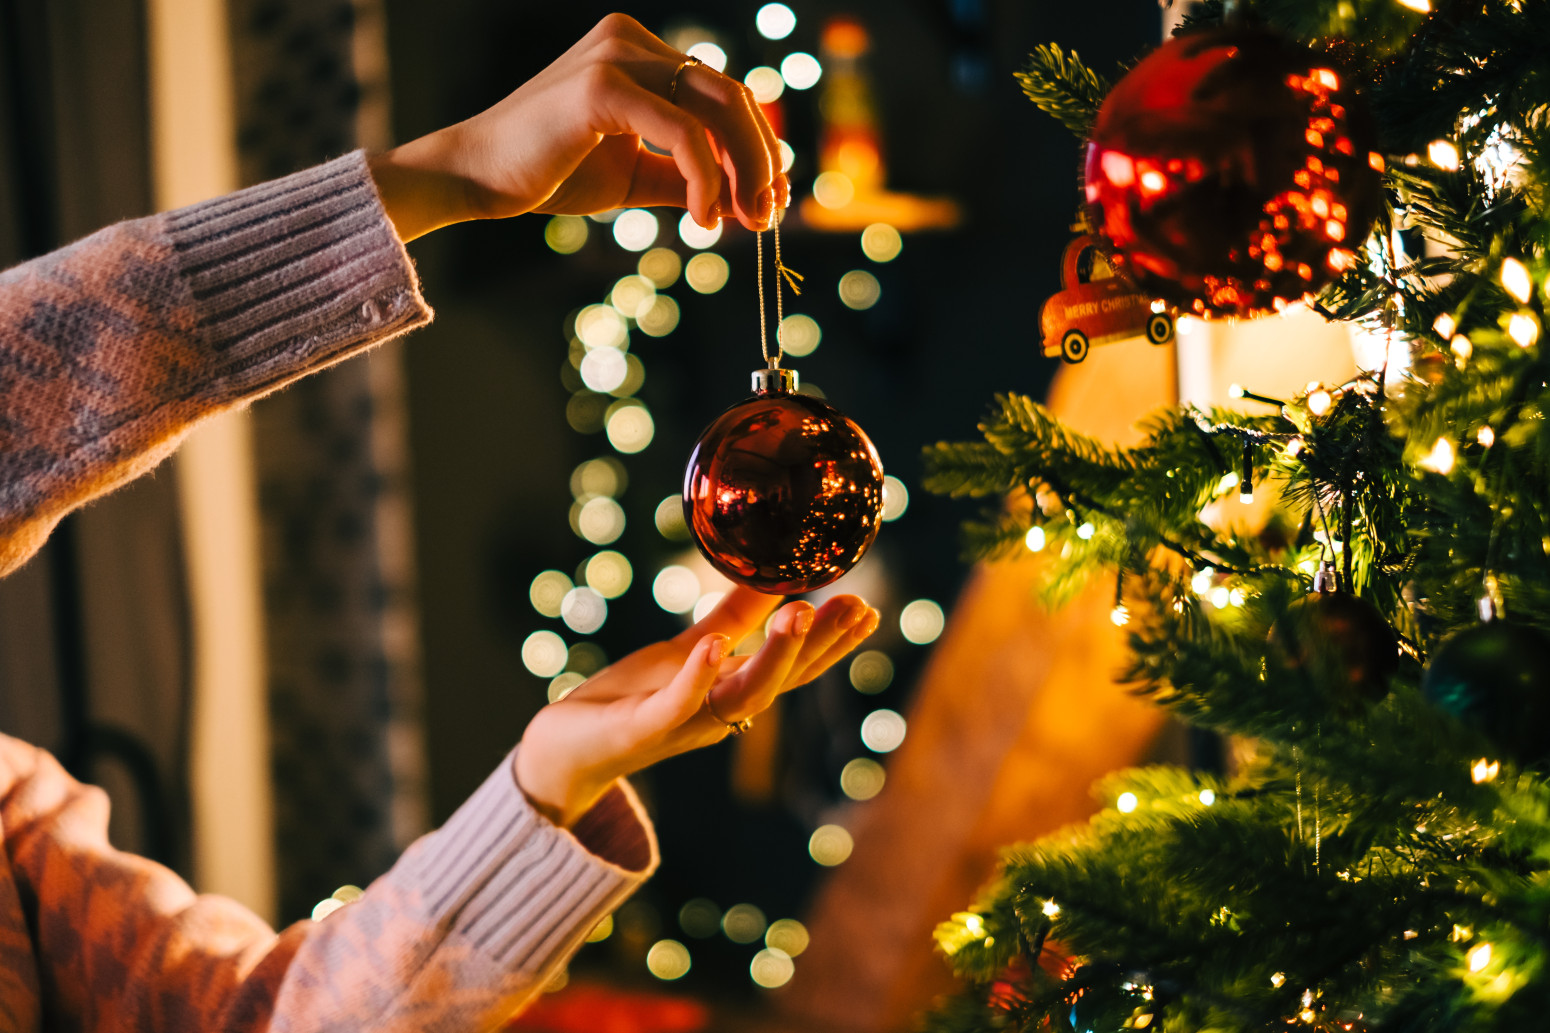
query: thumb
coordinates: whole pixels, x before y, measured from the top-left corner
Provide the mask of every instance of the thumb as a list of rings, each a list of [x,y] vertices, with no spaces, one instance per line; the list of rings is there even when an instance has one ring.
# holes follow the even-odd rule
[[[668,732],[686,723],[702,708],[705,697],[713,684],[729,648],[728,636],[717,633],[702,637],[671,681],[641,702],[636,715],[641,725],[637,730],[644,735]]]

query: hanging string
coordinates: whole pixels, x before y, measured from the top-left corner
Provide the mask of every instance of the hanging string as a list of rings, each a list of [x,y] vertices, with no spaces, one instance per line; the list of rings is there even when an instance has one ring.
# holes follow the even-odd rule
[[[785,265],[781,257],[779,226],[784,212],[777,208],[772,214],[771,229],[773,239],[776,276],[774,293],[777,316],[777,351],[773,360],[769,354],[767,339],[767,322],[764,278],[763,231],[756,232],[757,287],[759,299],[761,354],[769,368],[778,369],[783,358],[783,314],[782,281],[789,287],[794,296],[800,296],[803,276]]]

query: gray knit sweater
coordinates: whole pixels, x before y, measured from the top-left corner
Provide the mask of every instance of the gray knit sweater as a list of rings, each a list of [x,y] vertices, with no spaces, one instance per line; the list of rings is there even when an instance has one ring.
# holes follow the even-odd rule
[[[105,796],[74,781],[44,752],[0,734],[0,1029],[30,1031],[458,1031],[494,1028],[520,1007],[657,864],[656,842],[638,801],[622,781],[571,832],[555,828],[534,811],[517,788],[510,756],[441,830],[421,839],[360,899],[319,922],[301,921],[278,935],[233,901],[197,896],[167,869],[109,847]],[[0,575],[25,562],[65,512],[147,470],[171,452],[193,424],[430,320],[410,263],[387,218],[360,153],[293,176],[171,213],[118,225],[0,275]]]

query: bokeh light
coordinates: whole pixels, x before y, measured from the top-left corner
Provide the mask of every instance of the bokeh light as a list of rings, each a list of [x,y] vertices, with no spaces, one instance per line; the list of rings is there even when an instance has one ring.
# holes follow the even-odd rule
[[[586,306],[577,314],[575,326],[576,335],[588,349],[605,348],[623,348],[627,345],[628,337],[627,325],[619,312],[610,305],[595,304]]]
[[[876,694],[888,688],[894,678],[894,664],[885,653],[875,650],[867,650],[857,655],[850,664],[849,675],[852,686],[858,691],[867,694]]]
[[[889,262],[898,257],[902,250],[902,236],[896,228],[886,223],[876,223],[867,227],[861,234],[861,245],[864,255],[873,262],[884,263]]]
[[[534,609],[543,616],[553,618],[559,617],[561,604],[566,593],[574,587],[570,578],[562,572],[555,570],[545,570],[536,576],[530,584],[529,595],[530,601]]]
[[[799,920],[786,918],[771,923],[765,937],[765,943],[767,947],[781,951],[789,957],[794,958],[802,954],[810,944],[810,935],[806,927]]]
[[[605,428],[609,442],[618,451],[625,454],[636,454],[650,445],[654,435],[654,423],[649,412],[642,404],[620,405],[606,417]]]
[[[806,90],[817,84],[822,74],[822,67],[819,61],[809,53],[798,51],[785,56],[780,66],[781,75],[789,87],[799,90]]]
[[[626,354],[626,375],[624,381],[610,393],[617,398],[629,397],[638,392],[645,382],[645,366],[634,354]],[[672,307],[676,314],[676,303]],[[671,302],[671,299],[659,299],[664,300]]]
[[[678,222],[678,233],[684,244],[692,248],[699,249],[709,248],[718,242],[722,235],[722,226],[719,222],[713,228],[707,229],[699,225],[690,213],[685,212]]]
[[[665,295],[657,295],[649,308],[638,316],[638,326],[641,331],[652,337],[663,337],[675,330],[680,320],[680,307],[674,299]]]
[[[794,961],[784,952],[770,947],[758,952],[750,963],[750,978],[759,986],[768,989],[774,989],[785,985],[793,978],[795,971]]]
[[[657,247],[649,250],[643,254],[637,265],[637,273],[652,281],[657,289],[665,289],[673,285],[679,278],[682,272],[682,262],[677,253],[669,248]]]
[[[637,318],[643,309],[647,308],[656,295],[656,287],[653,281],[637,273],[619,278],[610,292],[609,304],[624,317]]]
[[[886,773],[884,767],[876,761],[869,758],[855,758],[847,763],[841,772],[840,781],[841,790],[848,798],[859,801],[870,800],[881,792],[886,780]]]
[[[549,678],[556,676],[564,670],[567,652],[564,641],[555,631],[539,630],[529,635],[523,644],[521,654],[523,663],[529,672],[538,677]]]
[[[611,544],[623,534],[626,522],[623,508],[611,497],[601,496],[592,498],[581,504],[576,519],[576,529],[579,536],[596,545]]]
[[[813,184],[813,197],[823,207],[833,209],[843,208],[854,199],[855,189],[853,181],[842,172],[831,170],[820,173]]]
[[[609,396],[584,390],[575,393],[567,403],[566,412],[567,422],[575,432],[586,434],[597,433],[603,429],[603,419],[610,402]]]
[[[629,560],[622,553],[612,550],[606,550],[591,557],[585,564],[585,583],[605,599],[614,599],[624,594],[632,584],[633,571]]]
[[[560,254],[573,254],[586,244],[589,234],[587,220],[579,216],[561,215],[551,218],[547,223],[545,229],[545,242],[551,249]]]
[[[570,481],[570,490],[576,499],[600,495],[616,497],[623,493],[628,482],[627,473],[622,463],[610,457],[603,457],[582,462],[573,470]]]
[[[906,722],[902,715],[890,709],[880,709],[869,714],[863,720],[861,727],[861,739],[868,748],[878,753],[887,753],[896,749],[903,743],[906,733]]]
[[[794,164],[795,158],[795,150],[784,140],[777,140],[778,148],[781,159],[781,172],[789,172]]]
[[[693,256],[685,266],[684,277],[689,286],[698,293],[707,294],[715,293],[724,287],[729,277],[729,266],[725,259],[717,254],[706,252]]]
[[[596,642],[582,641],[572,645],[568,651],[566,667],[567,672],[578,673],[588,677],[600,671],[608,662],[606,653]]]
[[[594,392],[609,393],[624,383],[628,370],[625,353],[613,348],[597,348],[587,353],[580,366],[580,375],[585,386]]]
[[[781,322],[779,328],[779,341],[782,348],[787,354],[798,357],[804,357],[816,350],[822,339],[821,329],[815,320],[804,314],[794,314],[785,317]]]
[[[655,243],[659,230],[657,217],[652,213],[644,209],[630,209],[621,213],[613,224],[613,232],[616,242],[628,251],[644,251]]]
[[[710,41],[703,41],[693,45],[685,51],[685,55],[697,58],[718,72],[724,72],[727,65],[728,58],[726,53],[722,47]]]
[[[881,294],[881,287],[876,277],[866,270],[853,270],[844,274],[839,281],[838,290],[841,301],[848,307],[855,310],[869,309],[877,303]]]
[[[739,903],[728,909],[721,921],[722,930],[728,938],[734,942],[744,944],[756,942],[764,936],[767,926],[766,915],[756,906],[749,903]]]
[[[692,612],[692,620],[697,623],[705,618],[725,597],[726,593],[718,591],[705,593],[696,602]]]
[[[587,937],[585,942],[592,943],[604,941],[612,934],[615,924],[613,914],[604,916],[594,927]]]
[[[678,915],[679,925],[687,935],[702,939],[714,936],[721,931],[722,911],[713,901],[706,898],[695,898],[684,904]]]
[[[689,952],[684,945],[675,940],[665,939],[654,943],[647,954],[646,963],[649,972],[658,979],[665,981],[673,981],[681,978],[687,974],[692,966]]]
[[[757,66],[749,71],[744,78],[744,82],[751,92],[756,102],[762,104],[768,104],[776,102],[784,92],[785,82],[778,70],[769,66]]]
[[[905,514],[909,503],[909,494],[906,486],[899,478],[887,474],[884,479],[882,520],[886,522],[896,520]]]
[[[809,842],[809,853],[814,861],[826,867],[832,867],[844,863],[850,856],[854,847],[854,841],[849,832],[841,826],[833,824],[820,826],[811,836]]]
[[[790,7],[783,3],[774,2],[763,5],[756,14],[755,25],[761,36],[771,40],[783,39],[790,35],[796,24],[796,15]]]
[[[607,615],[607,603],[603,596],[591,587],[581,586],[572,589],[565,597],[562,603],[561,618],[570,629],[580,634],[590,634],[596,632],[605,623]]]
[[[918,599],[905,606],[900,614],[900,629],[907,641],[919,645],[929,644],[939,637],[945,627],[945,615],[940,605],[929,599]]]
[[[556,676],[550,681],[547,692],[547,698],[550,703],[558,702],[585,681],[586,676],[578,672],[568,671]]]
[[[653,581],[653,598],[662,609],[672,613],[687,613],[692,610],[701,593],[698,577],[689,568],[679,565],[670,565],[662,569]]]
[[[683,503],[680,495],[674,494],[665,497],[657,506],[654,515],[654,521],[658,531],[663,537],[671,541],[683,541],[689,538],[689,530],[683,514]]]

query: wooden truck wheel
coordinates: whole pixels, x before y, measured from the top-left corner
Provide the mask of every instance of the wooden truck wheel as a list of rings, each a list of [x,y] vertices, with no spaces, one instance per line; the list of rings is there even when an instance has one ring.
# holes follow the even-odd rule
[[[1086,357],[1090,348],[1087,336],[1078,330],[1068,330],[1062,339],[1061,346],[1062,357],[1065,361],[1073,364],[1082,362]]]

